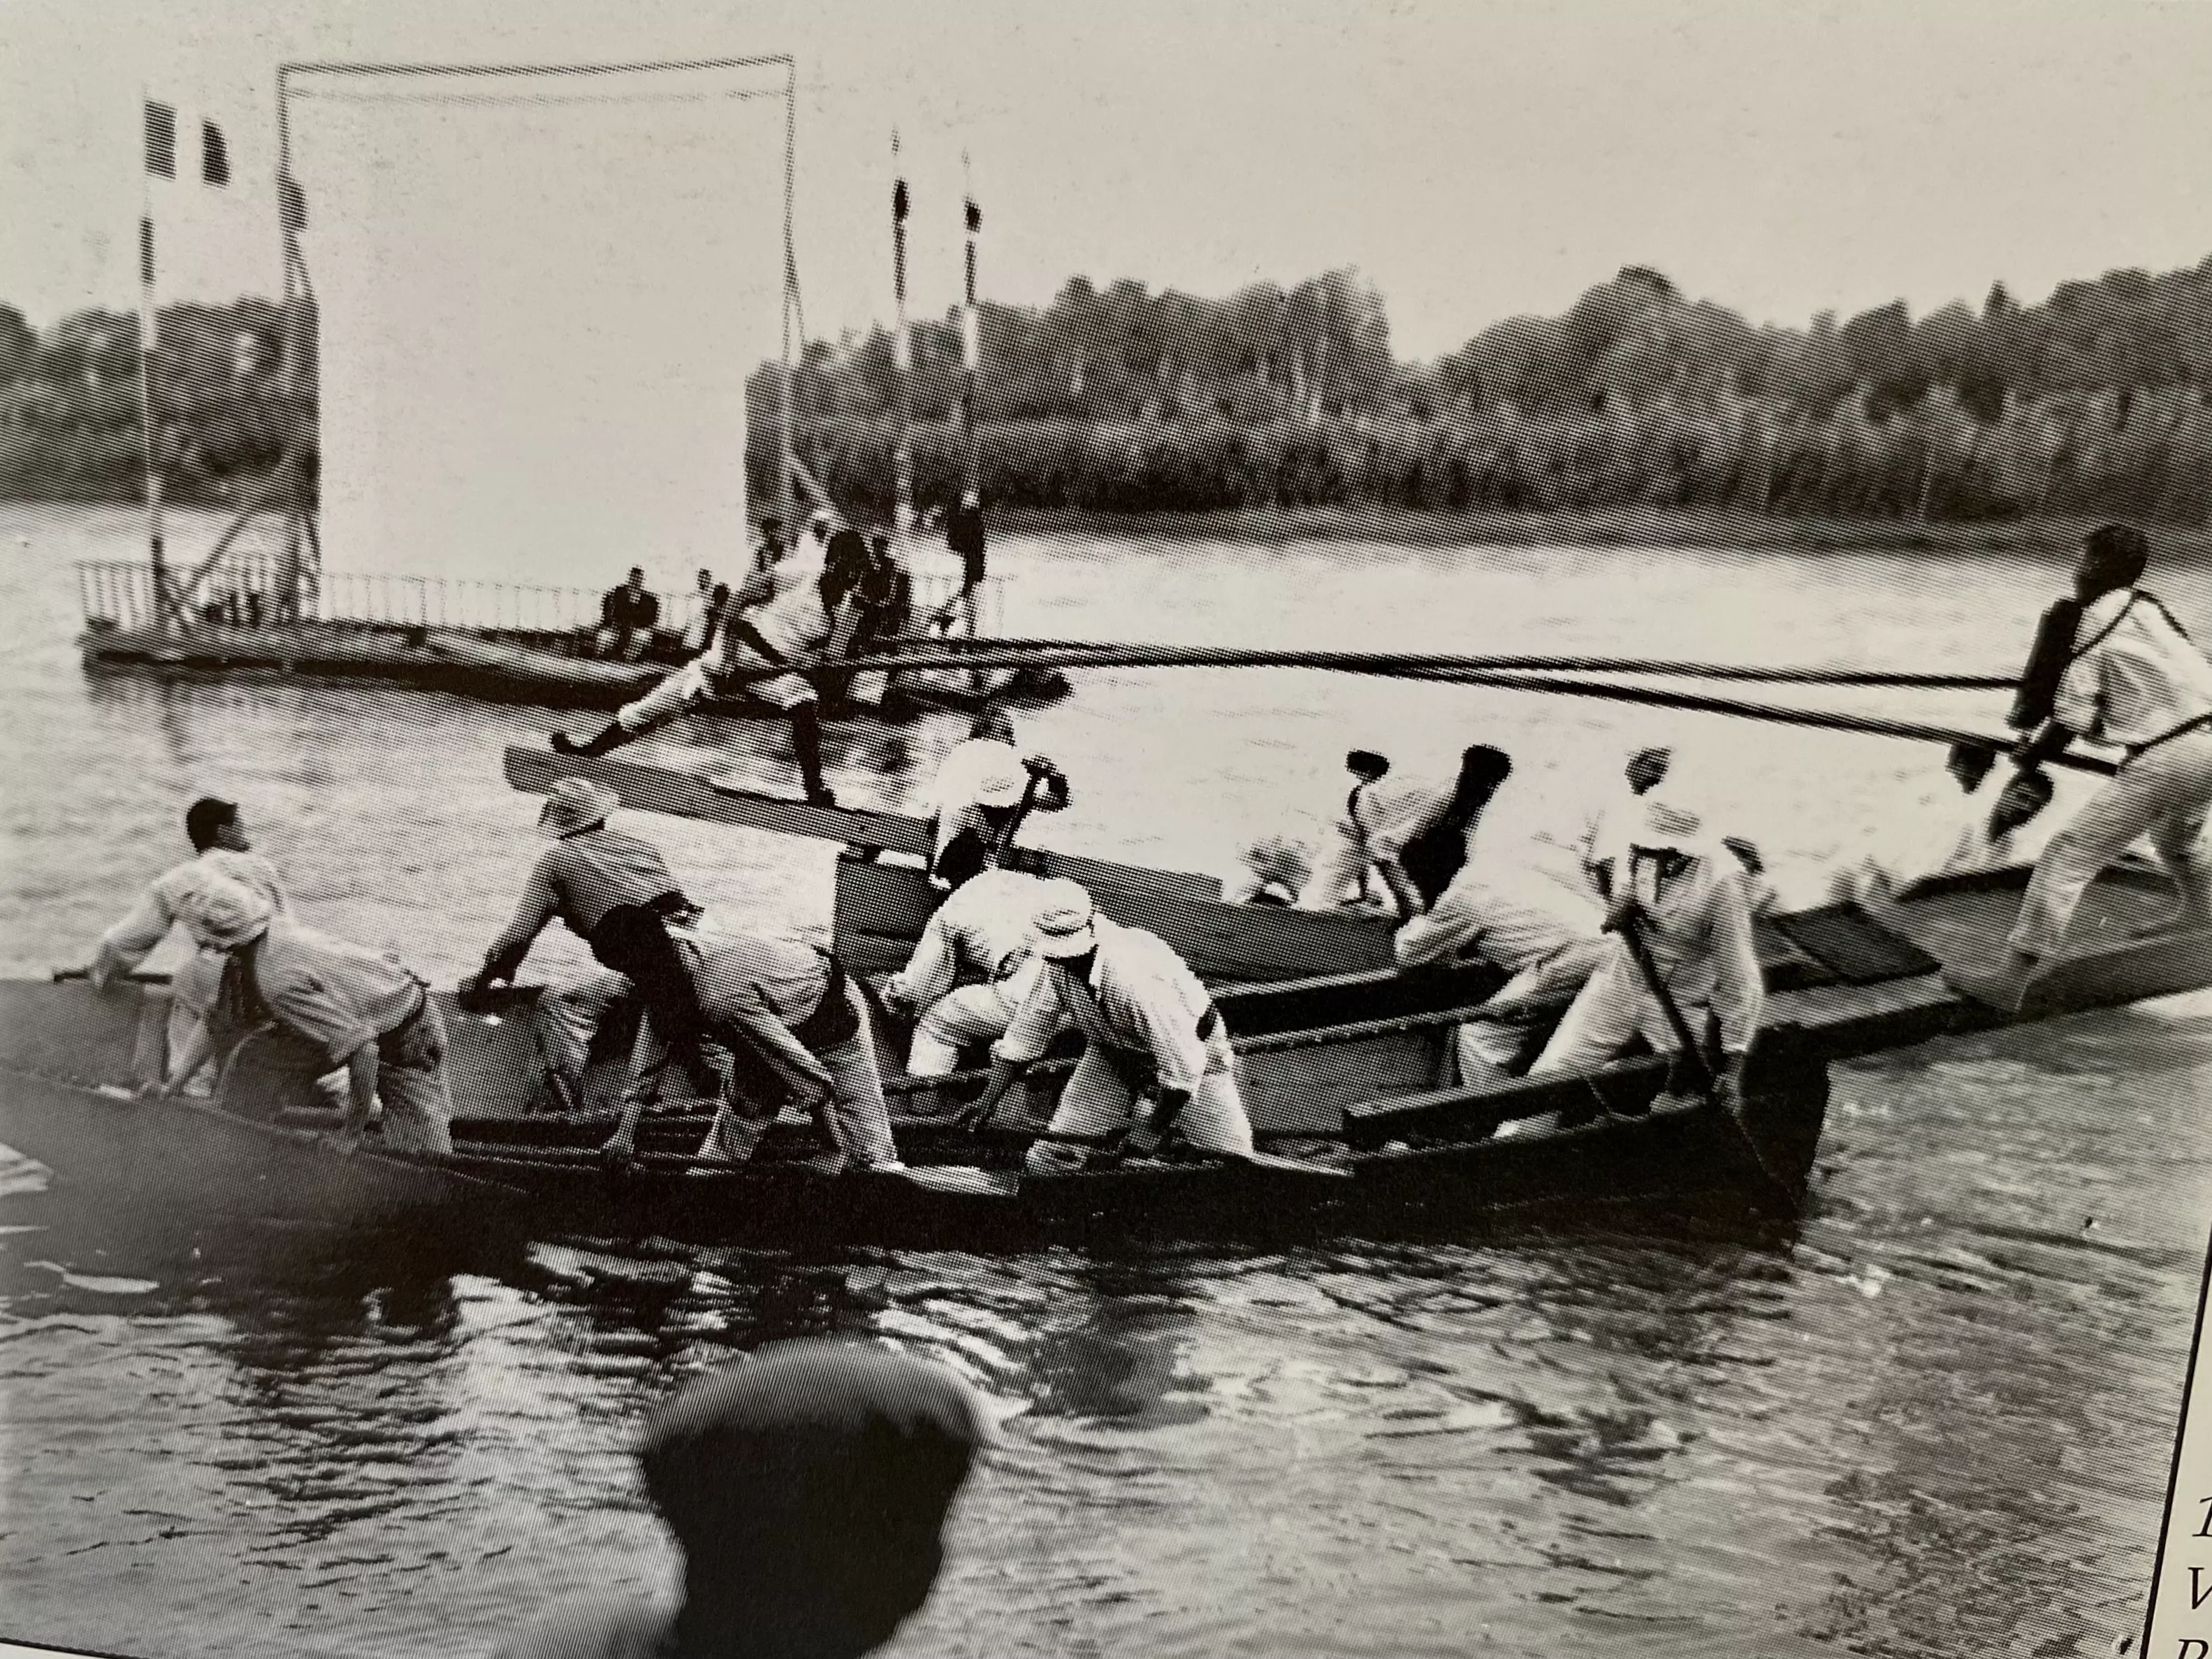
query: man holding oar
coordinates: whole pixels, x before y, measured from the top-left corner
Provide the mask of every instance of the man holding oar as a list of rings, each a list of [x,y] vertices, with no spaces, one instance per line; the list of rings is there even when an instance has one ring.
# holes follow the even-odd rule
[[[2029,988],[2057,955],[2087,886],[2145,834],[2179,890],[2176,926],[2195,929],[2212,924],[2212,863],[2200,842],[2212,805],[2212,665],[2154,596],[2136,586],[2149,561],[2148,538],[2131,526],[2104,525],[2087,536],[2075,578],[2081,616],[2047,720],[2014,752],[2014,763],[2025,771],[2057,756],[2078,738],[2122,746],[2127,756],[2118,772],[2051,840],[2039,859],[2002,961],[1991,970],[1947,969],[1950,981],[1966,994],[2008,1013],[2019,1012]]]
[[[1449,792],[1432,792],[1425,798],[1409,798],[1396,817],[1372,831],[1368,845],[1376,869],[1404,918],[1419,915],[1435,903],[1466,861],[1478,819],[1512,770],[1510,757],[1494,747],[1477,744],[1464,750],[1458,774]]]
[[[1172,1128],[1194,1148],[1238,1159],[1255,1157],[1253,1131],[1239,1091],[1230,1037],[1206,988],[1170,946],[1148,932],[1097,916],[1089,892],[1071,880],[1042,882],[1033,921],[1036,951],[1046,965],[996,1048],[988,1087],[967,1115],[970,1123],[982,1124],[1062,1028],[1072,1024],[1085,1037],[1085,1047],[1044,1134],[1027,1152],[1028,1169],[1036,1175],[1078,1171],[1090,1161],[1091,1144],[1106,1140],[1115,1149],[1138,1136],[1164,1137]],[[1139,1100],[1150,1097],[1158,1103],[1141,1114]]]
[[[1705,1045],[1709,1030],[1717,1026],[1721,1054],[1713,1080],[1720,1103],[1733,1109],[1764,1009],[1764,984],[1741,867],[1733,853],[1707,837],[1695,811],[1656,795],[1649,798],[1607,884],[1613,896],[1610,947],[1528,1073],[1531,1077],[1587,1070],[1622,1055],[1638,1038],[1660,1054],[1683,1048],[1685,1030],[1693,1048]],[[1546,1124],[1533,1119],[1507,1123],[1500,1136],[1535,1133]]]
[[[1059,811],[1069,804],[1071,795],[1066,779],[1046,757],[1024,757],[1016,745],[1011,719],[994,705],[976,715],[969,738],[948,750],[932,784],[930,822],[933,836],[930,870],[933,884],[944,890],[957,888],[999,859],[1030,811]]]

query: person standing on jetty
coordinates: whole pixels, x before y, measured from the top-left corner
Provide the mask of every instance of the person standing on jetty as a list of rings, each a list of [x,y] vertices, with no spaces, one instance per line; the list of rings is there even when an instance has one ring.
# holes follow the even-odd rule
[[[1172,1128],[1198,1150],[1242,1158],[1255,1152],[1253,1132],[1238,1087],[1230,1036],[1206,989],[1177,953],[1155,935],[1097,916],[1090,894],[1076,882],[1060,878],[1041,883],[1033,924],[1036,953],[1047,964],[994,1050],[990,1083],[967,1115],[973,1123],[985,1122],[1029,1066],[1042,1057],[1057,1032],[1072,1024],[1086,1042],[1048,1127],[1026,1154],[1032,1174],[1079,1170],[1089,1162],[1092,1142],[1134,1134],[1164,1138]],[[1139,1100],[1150,1095],[1158,1103],[1140,1115]]]
[[[235,803],[205,796],[192,803],[185,814],[185,830],[195,856],[168,869],[149,886],[125,916],[103,934],[88,976],[99,990],[134,971],[177,926],[185,925],[194,899],[216,881],[232,881],[261,897],[273,912],[288,908],[278,872],[267,858],[254,852]],[[172,977],[167,1048],[170,1064],[164,1087],[172,1092],[186,1088],[212,1053],[206,1022],[217,1000],[225,957],[203,944]]]
[[[633,567],[625,583],[611,589],[603,596],[601,623],[595,639],[600,656],[633,662],[639,660],[650,646],[659,617],[659,599],[646,589],[643,568]]]
[[[2212,665],[2154,595],[2138,586],[2151,555],[2148,537],[2133,526],[2108,523],[2085,537],[2075,580],[2081,614],[2046,719],[2013,751],[2013,763],[2025,772],[2063,752],[2078,738],[2112,744],[2127,750],[2120,769],[2049,842],[2036,864],[2002,960],[1991,970],[1946,969],[1954,988],[2004,1012],[2018,1012],[2030,988],[2057,956],[2087,888],[2144,835],[2179,889],[2175,924],[2191,928],[2212,925],[2212,858],[2200,842],[2212,807]]]
[[[649,1416],[637,1454],[647,1493],[682,1551],[682,1589],[672,1601],[592,1594],[557,1602],[494,1650],[493,1659],[856,1659],[881,1647],[927,1600],[944,1562],[944,1523],[984,1437],[981,1418],[966,1387],[944,1368],[885,1348],[815,1339],[775,1345],[692,1381]]]
[[[563,732],[554,732],[550,744],[557,754],[586,757],[603,755],[716,697],[746,698],[778,709],[790,719],[797,763],[809,805],[835,806],[835,799],[823,781],[818,695],[801,671],[816,661],[843,653],[859,622],[856,592],[866,574],[866,544],[855,535],[849,544],[858,551],[829,558],[817,579],[798,582],[750,609],[726,618],[712,645],[618,713],[597,735],[579,745]]]

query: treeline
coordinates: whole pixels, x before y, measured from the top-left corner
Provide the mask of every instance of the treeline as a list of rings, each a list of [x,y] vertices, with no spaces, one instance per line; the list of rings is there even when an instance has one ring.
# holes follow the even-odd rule
[[[1220,301],[1073,279],[1047,307],[982,307],[981,459],[985,500],[994,507],[1129,512],[1348,505],[1520,513],[1669,505],[1767,514],[1962,520],[2099,514],[2201,523],[2212,508],[2212,262],[2161,275],[2118,270],[2023,307],[1998,283],[1978,309],[1956,304],[1915,319],[1900,302],[1801,329],[1753,325],[1723,306],[1686,299],[1662,273],[1634,266],[1589,290],[1558,318],[1510,318],[1430,364],[1396,359],[1382,298],[1352,270],[1331,272],[1288,289],[1261,283]],[[41,335],[0,306],[0,495],[134,499],[141,486],[135,318],[83,312]],[[156,390],[168,491],[216,501],[273,462],[288,422],[274,372],[283,319],[265,301],[164,309]],[[888,515],[899,398],[890,336],[878,328],[808,345],[793,374],[793,421],[801,455],[849,510]],[[920,502],[943,505],[958,489],[961,351],[957,315],[916,325],[908,398]],[[757,489],[769,494],[783,395],[781,371],[765,365],[751,378],[750,453]],[[313,444],[313,377],[289,417]],[[311,369],[313,316],[294,319]]]
[[[96,310],[72,313],[41,336],[11,307],[0,304],[0,498],[136,501],[143,496],[145,457],[141,418],[137,316]],[[161,309],[153,388],[165,494],[176,500],[212,504],[234,499],[241,486],[268,472],[283,452],[289,415],[277,374],[284,320],[277,305],[248,297],[229,307],[179,305]],[[313,317],[304,306],[294,324],[304,369],[289,418],[312,460],[314,429]]]

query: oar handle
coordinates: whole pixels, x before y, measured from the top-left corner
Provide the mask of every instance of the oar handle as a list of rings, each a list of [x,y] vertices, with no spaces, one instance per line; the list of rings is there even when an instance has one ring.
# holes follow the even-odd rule
[[[1632,902],[1622,908],[1617,917],[1618,928],[1649,990],[1658,1003],[1701,1090],[1710,1094],[1717,1085],[1717,1079],[1680,1006],[1665,981],[1644,937]]]
[[[1027,781],[1021,798],[1012,813],[994,838],[988,861],[991,866],[1004,867],[1004,859],[1012,846],[1016,836],[1032,809],[1045,775],[1036,768],[1029,768]]]

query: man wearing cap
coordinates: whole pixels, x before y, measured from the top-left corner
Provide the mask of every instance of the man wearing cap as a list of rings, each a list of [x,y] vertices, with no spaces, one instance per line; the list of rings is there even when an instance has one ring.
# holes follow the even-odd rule
[[[1718,1080],[1724,1096],[1736,1091],[1763,1013],[1765,989],[1742,867],[1733,853],[1707,837],[1699,814],[1656,794],[1646,797],[1640,823],[1630,832],[1618,865],[1602,866],[1604,886],[1612,897],[1614,939],[1528,1073],[1531,1077],[1590,1068],[1622,1055],[1638,1036],[1655,1051],[1669,1054],[1678,1048],[1674,1027],[1619,931],[1626,922],[1639,927],[1663,983],[1692,1035],[1702,1043],[1716,1026],[1722,1052]],[[1532,1127],[1509,1123],[1499,1133]]]
[[[1579,990],[1605,958],[1607,945],[1601,910],[1591,899],[1488,856],[1469,860],[1431,909],[1401,924],[1395,936],[1394,951],[1401,971],[1472,956],[1506,972],[1510,977],[1485,1006],[1493,1012],[1459,1024],[1455,1043],[1460,1080],[1466,1086],[1504,1077],[1528,1042],[1525,1009]]]
[[[402,965],[396,956],[342,942],[294,922],[257,892],[218,877],[185,897],[182,908],[197,939],[228,957],[225,975],[234,981],[237,1002],[249,1020],[261,1012],[320,1047],[332,1065],[347,1069],[350,1094],[340,1143],[349,1151],[382,1101],[385,1141],[392,1149],[439,1156],[451,1154],[451,1109],[445,1073],[447,1029],[425,981]]]
[[[608,915],[628,908],[658,915],[690,907],[657,847],[607,823],[619,802],[613,792],[590,780],[571,777],[556,781],[541,811],[538,826],[553,842],[537,858],[510,921],[487,951],[478,974],[461,992],[465,1004],[495,981],[512,981],[541,931],[556,918],[592,949],[601,967],[584,969],[545,990],[533,1011],[533,1027],[545,1065],[546,1090],[557,1110],[576,1109],[592,1035],[636,989],[629,974],[605,959],[599,932]]]
[[[729,1054],[734,1066],[716,1116],[697,1154],[703,1162],[746,1162],[783,1105],[810,1110],[832,1144],[839,1168],[884,1171],[902,1169],[893,1139],[871,1022],[860,990],[833,955],[805,942],[700,927],[696,912],[674,919],[665,931],[691,980],[706,1036]],[[631,1155],[636,1121],[659,1091],[672,1052],[657,1018],[641,1023],[618,1128],[602,1150],[617,1158]],[[602,928],[617,934],[644,932],[656,919],[634,908],[616,913]]]
[[[866,574],[865,544],[857,557],[829,560],[817,580],[796,581],[764,602],[726,617],[708,647],[619,712],[599,733],[580,745],[557,731],[550,742],[556,753],[600,756],[688,713],[713,696],[744,697],[778,709],[790,719],[798,765],[809,804],[834,806],[836,801],[823,783],[817,694],[801,671],[820,659],[843,654],[859,623],[856,590]]]
[[[650,644],[659,615],[659,599],[646,589],[643,568],[633,567],[625,583],[611,589],[603,596],[601,623],[596,637],[599,655],[634,662],[640,659]]]
[[[2192,928],[2212,926],[2212,858],[2202,842],[2212,804],[2212,665],[2156,598],[2137,585],[2148,563],[2149,543],[2140,529],[2114,523],[2086,536],[2075,580],[2081,612],[2049,717],[2013,753],[2015,766],[2027,770],[2058,756],[2077,738],[2106,742],[2127,751],[2118,771],[2048,843],[2037,862],[2002,960],[1991,971],[1947,969],[1949,981],[1966,994],[2007,1012],[2017,1012],[2030,987],[2057,954],[2088,884],[2145,835],[2179,890],[2174,925]]]
[[[649,1415],[637,1454],[647,1495],[676,1539],[681,1558],[675,1595],[665,1599],[595,1592],[558,1601],[494,1650],[496,1659],[855,1659],[878,1648],[925,1602],[944,1563],[943,1526],[984,1437],[982,1418],[968,1388],[941,1365],[878,1346],[819,1340],[775,1344],[696,1377]]]
[[[88,975],[99,988],[136,969],[177,925],[185,925],[191,898],[216,880],[232,881],[258,895],[274,912],[286,909],[285,894],[273,863],[252,850],[236,804],[208,796],[194,801],[185,815],[185,830],[196,854],[156,878],[123,919],[103,934]],[[173,1091],[185,1088],[211,1052],[205,1022],[217,999],[224,958],[218,951],[202,947],[172,975],[167,1048],[173,1066],[166,1086]]]
[[[965,882],[930,917],[907,967],[885,982],[883,995],[893,1006],[919,1012],[907,1065],[908,1074],[916,1079],[941,1078],[955,1071],[962,1048],[1000,1038],[1027,999],[1043,968],[1034,950],[1033,922],[1044,883],[1023,872],[988,867]]]
[[[1172,1127],[1197,1149],[1237,1158],[1254,1152],[1253,1132],[1240,1094],[1229,1035],[1206,988],[1179,956],[1155,934],[1097,916],[1089,892],[1071,880],[1042,882],[1033,924],[1037,951],[1046,966],[994,1049],[991,1080],[969,1116],[983,1121],[1062,1028],[1073,1024],[1086,1042],[1043,1138],[1032,1144],[1026,1160],[1032,1173],[1048,1174],[1083,1168],[1087,1147],[1054,1136],[1093,1140],[1135,1130],[1163,1136]],[[1147,1094],[1157,1097],[1157,1106],[1140,1120],[1138,1100]]]
[[[1003,710],[993,706],[980,713],[972,724],[970,738],[951,748],[942,761],[930,792],[933,851],[929,867],[933,884],[942,889],[956,888],[987,866],[1025,799],[1031,810],[1063,811],[1071,798],[1066,779],[1043,757],[1024,757],[1016,746],[1011,719]]]

